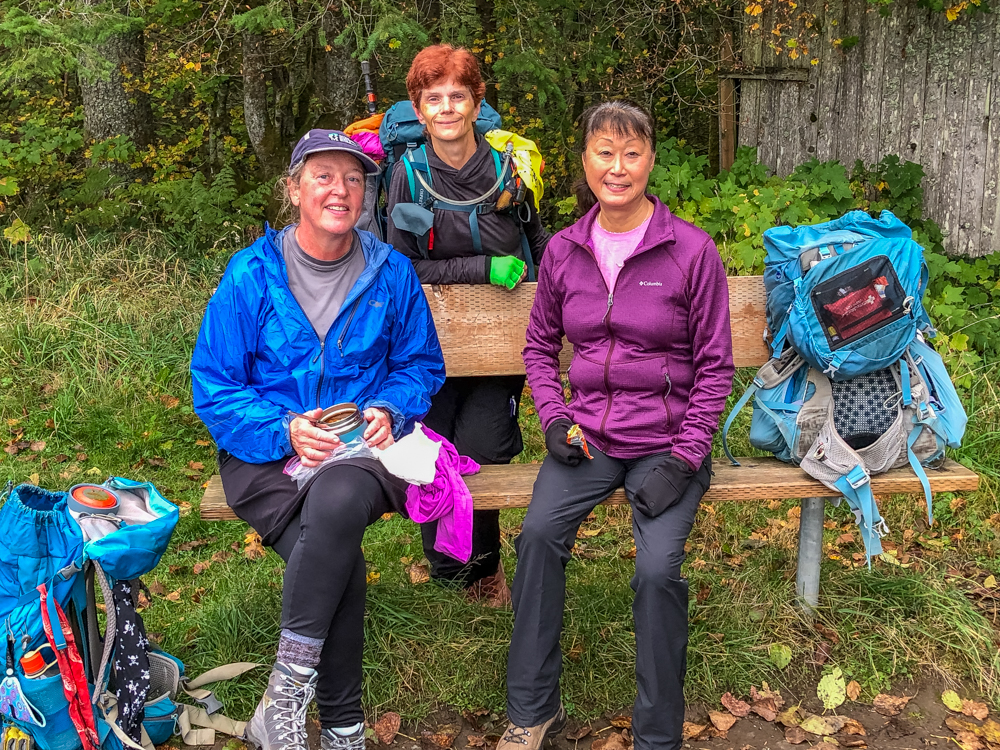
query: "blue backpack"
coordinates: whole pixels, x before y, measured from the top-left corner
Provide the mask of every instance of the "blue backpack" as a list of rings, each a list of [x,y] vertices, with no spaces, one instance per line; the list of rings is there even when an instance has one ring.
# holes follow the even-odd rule
[[[154,568],[165,551],[178,519],[178,509],[151,484],[111,477],[104,485],[122,499],[116,515],[79,514],[69,509],[67,492],[53,492],[25,484],[6,487],[6,501],[0,509],[0,572],[0,636],[7,646],[7,675],[3,683],[8,695],[19,695],[20,711],[3,700],[2,722],[28,734],[41,750],[76,750],[84,744],[71,715],[88,704],[97,734],[87,745],[100,744],[102,750],[147,750],[130,739],[118,725],[115,697],[107,688],[114,645],[114,607],[107,612],[108,631],[102,635],[97,615],[95,582],[100,584],[108,605],[110,587],[116,581],[132,580]],[[171,655],[149,650],[151,681],[142,729],[151,746],[164,742],[181,727],[189,724],[241,731],[241,726],[222,717],[207,717],[219,705],[207,691],[197,689],[212,679],[184,680],[183,665]],[[51,656],[63,651],[70,662],[78,660],[82,665],[80,680],[86,682],[86,690],[67,695],[61,673],[28,677],[20,661],[24,655],[39,649]],[[209,711],[174,702],[178,690],[184,690]],[[111,531],[98,537],[92,531],[96,524],[111,524]],[[200,744],[211,744],[215,737],[193,730]],[[72,638],[59,626],[60,612],[65,615]],[[258,665],[238,665],[244,669],[220,675],[222,679]],[[45,631],[45,620],[50,624],[55,652]],[[42,613],[42,587],[46,610]]]
[[[852,211],[838,219],[817,225],[773,227],[763,234],[766,251],[764,281],[767,294],[767,322],[772,335],[772,356],[779,356],[787,343],[812,366],[838,382],[887,367],[901,357],[919,330],[930,335],[932,328],[922,302],[929,277],[921,246],[912,240],[912,232],[889,211],[883,211],[877,221],[862,211]]]
[[[427,259],[433,244],[433,215],[436,210],[457,211],[468,215],[474,252],[483,253],[478,221],[478,215],[500,211],[509,213],[517,221],[522,249],[527,267],[527,281],[535,281],[535,266],[523,226],[528,217],[528,209],[524,202],[526,188],[517,173],[510,143],[504,153],[491,149],[498,181],[488,191],[474,200],[458,201],[447,198],[434,190],[431,172],[428,165],[423,125],[419,121],[411,101],[403,100],[392,105],[386,113],[379,130],[380,142],[386,154],[379,192],[387,195],[395,168],[401,163],[406,172],[412,203],[400,203],[393,207],[392,216],[394,225],[417,236],[420,253]],[[502,127],[501,116],[483,99],[474,129],[481,135]],[[384,238],[387,224],[386,213],[380,212],[380,229]]]

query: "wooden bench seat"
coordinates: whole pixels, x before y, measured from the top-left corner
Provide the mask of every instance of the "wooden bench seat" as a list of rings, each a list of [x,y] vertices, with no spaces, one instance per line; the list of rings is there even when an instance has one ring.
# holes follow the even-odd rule
[[[449,376],[475,376],[524,374],[522,355],[528,318],[537,285],[525,282],[512,292],[489,285],[424,286],[424,290],[431,308]],[[725,459],[715,460],[715,475],[705,501],[761,501],[802,498],[802,507],[796,592],[808,608],[817,605],[825,498],[831,491],[797,467],[784,464],[772,458],[744,458],[740,467],[731,467]],[[764,339],[766,324],[763,277],[730,277],[728,281],[734,360],[736,367],[759,367],[766,362],[770,353]],[[477,475],[466,478],[477,509],[527,507],[538,467],[536,463],[504,466],[487,466]],[[980,477],[950,459],[940,469],[927,471],[933,492],[977,490]],[[922,493],[920,482],[909,466],[871,478],[875,495]],[[221,481],[217,475],[210,480],[199,509],[205,520],[228,520],[236,518],[226,504]],[[568,367],[573,352],[567,343],[561,355],[562,372]],[[626,501],[621,489],[609,498],[609,504]]]
[[[771,458],[744,459],[743,466],[734,467],[722,458],[715,464],[712,484],[702,501],[757,501],[793,499],[828,494],[826,487],[798,468]],[[465,477],[477,509],[498,509],[528,507],[539,464],[514,464],[507,466],[483,466],[479,474]],[[941,469],[927,471],[933,491],[975,490],[978,486],[978,475],[950,459]],[[916,475],[908,467],[871,478],[875,495],[921,493],[922,488]],[[210,481],[201,504],[201,517],[207,520],[235,520],[236,516],[227,505],[220,478],[216,475]],[[608,503],[617,504],[626,502],[624,491],[620,489],[609,498]]]

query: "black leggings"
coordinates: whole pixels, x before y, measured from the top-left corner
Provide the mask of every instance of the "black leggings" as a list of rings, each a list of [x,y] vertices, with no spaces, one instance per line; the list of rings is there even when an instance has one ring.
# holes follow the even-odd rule
[[[350,726],[364,720],[361,704],[366,580],[366,568],[361,546],[365,528],[393,509],[377,477],[357,466],[333,464],[323,470],[308,489],[302,507],[272,546],[287,564],[284,576],[281,627],[302,636],[325,640],[319,665],[316,699],[322,728]]]

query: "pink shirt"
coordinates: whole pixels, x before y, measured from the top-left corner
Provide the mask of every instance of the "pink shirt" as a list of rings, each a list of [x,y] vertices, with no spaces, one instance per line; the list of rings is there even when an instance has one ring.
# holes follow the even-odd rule
[[[649,217],[640,225],[632,230],[620,233],[610,232],[601,227],[599,218],[594,221],[592,231],[591,241],[602,274],[608,286],[609,291],[613,292],[618,275],[624,263],[635,251],[642,241],[652,217],[652,211]]]

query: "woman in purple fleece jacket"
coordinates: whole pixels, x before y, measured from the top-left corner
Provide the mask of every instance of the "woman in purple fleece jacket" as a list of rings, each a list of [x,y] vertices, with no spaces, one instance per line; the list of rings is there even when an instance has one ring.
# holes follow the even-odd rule
[[[594,507],[622,485],[632,505],[636,558],[633,580],[638,692],[631,720],[636,750],[671,750],[682,747],[683,691],[688,633],[688,585],[681,575],[684,546],[711,475],[711,442],[732,384],[733,364],[726,275],[715,245],[704,231],[673,216],[664,204],[644,192],[656,157],[653,119],[641,108],[628,102],[614,101],[593,106],[584,116],[583,159],[586,182],[577,193],[585,216],[550,240],[541,268],[523,356],[548,448],[516,546],[518,562],[513,588],[515,622],[508,663],[508,727],[497,750],[536,750],[565,723],[559,690],[561,667],[560,637],[565,599],[565,570],[578,528]],[[558,369],[563,335],[574,345],[567,405]],[[590,446],[591,459],[567,440],[567,430],[578,423]]]

